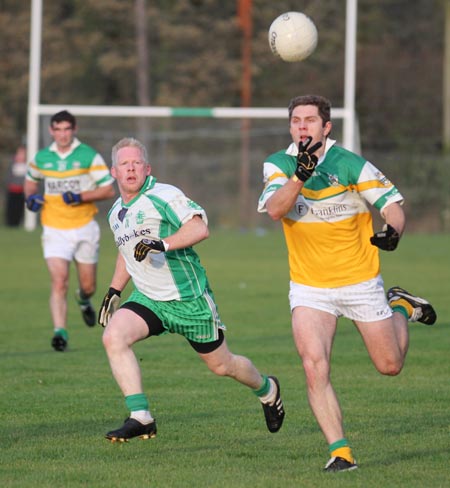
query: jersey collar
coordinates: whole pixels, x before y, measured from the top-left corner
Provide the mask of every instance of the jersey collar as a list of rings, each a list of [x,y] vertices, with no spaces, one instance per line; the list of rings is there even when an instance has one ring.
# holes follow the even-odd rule
[[[149,175],[144,182],[138,194],[131,200],[127,203],[124,203],[121,197],[120,198],[120,204],[122,208],[127,208],[131,206],[142,194],[149,190],[153,188],[156,183],[156,178],[150,175]]]
[[[156,178],[151,175],[149,175],[146,179],[139,193],[141,194],[148,190],[152,189],[156,183]]]
[[[49,150],[57,154],[62,158],[65,158],[71,154],[81,143],[77,138],[74,138],[70,147],[69,151],[68,151],[64,153],[60,153],[57,148],[56,142],[54,142],[49,146]]]

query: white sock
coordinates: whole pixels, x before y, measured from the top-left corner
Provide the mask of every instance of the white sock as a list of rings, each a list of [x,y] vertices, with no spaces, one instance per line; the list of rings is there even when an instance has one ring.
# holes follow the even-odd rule
[[[266,395],[259,397],[260,401],[263,403],[271,405],[275,402],[276,398],[277,390],[276,385],[273,379],[269,378],[270,385],[270,389],[268,393]]]
[[[130,417],[130,418],[134,419],[138,421],[142,424],[146,425],[154,421],[153,417],[151,415],[150,411],[146,410],[138,410],[140,411],[135,411],[131,412]]]

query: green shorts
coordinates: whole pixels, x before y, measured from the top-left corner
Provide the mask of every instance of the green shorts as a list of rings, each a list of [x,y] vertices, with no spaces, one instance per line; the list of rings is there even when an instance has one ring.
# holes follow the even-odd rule
[[[135,302],[151,310],[161,321],[166,333],[177,333],[194,342],[203,343],[213,342],[219,339],[219,329],[225,330],[226,328],[220,318],[217,307],[215,303],[212,291],[207,287],[201,296],[195,299],[180,301],[176,300],[166,301],[157,301],[150,298],[135,289],[133,291],[125,303],[130,302]]]

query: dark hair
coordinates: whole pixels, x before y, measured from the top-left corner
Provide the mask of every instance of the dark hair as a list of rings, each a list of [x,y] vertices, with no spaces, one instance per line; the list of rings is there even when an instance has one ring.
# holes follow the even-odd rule
[[[66,110],[64,110],[54,114],[51,118],[51,124],[50,122],[51,127],[54,123],[66,122],[70,123],[72,128],[76,128],[76,118],[71,113]]]
[[[319,115],[322,120],[323,126],[331,120],[331,102],[326,98],[322,96],[316,95],[305,95],[295,97],[291,100],[288,107],[289,115],[289,120],[291,120],[292,115],[293,111],[297,106],[312,105],[318,108]]]

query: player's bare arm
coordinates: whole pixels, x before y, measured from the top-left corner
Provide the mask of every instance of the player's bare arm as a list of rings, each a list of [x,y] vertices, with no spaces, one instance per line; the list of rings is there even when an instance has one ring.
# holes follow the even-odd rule
[[[39,187],[38,183],[33,181],[29,180],[26,179],[24,183],[24,190],[25,198],[27,198],[29,196],[38,192]]]
[[[375,233],[370,239],[371,244],[385,251],[394,251],[397,247],[405,226],[405,216],[402,208],[399,203],[395,202],[383,209],[382,216],[385,219],[386,223],[381,231]]]
[[[84,191],[80,194],[82,202],[91,202],[103,200],[113,198],[116,193],[113,185],[105,185],[107,186],[98,187],[93,190]]]
[[[170,249],[173,250],[187,248],[207,238],[209,234],[208,228],[206,224],[199,215],[195,215],[191,220],[184,224],[182,226],[177,232],[165,239],[143,239],[137,243],[134,249],[134,257],[139,262],[143,261],[146,257],[148,253],[155,253],[166,252]]]
[[[384,208],[382,215],[386,223],[386,224],[390,225],[397,231],[400,236],[403,234],[405,228],[406,220],[404,211],[402,207],[398,202],[395,202]]]
[[[292,177],[267,200],[266,205],[267,213],[272,219],[276,221],[282,218],[291,210],[295,203],[302,187],[304,186],[304,182],[294,177]]]
[[[177,232],[166,238],[164,240],[169,246],[170,250],[182,249],[194,245],[209,237],[209,230],[207,225],[203,219],[198,215],[197,215],[180,227]]]
[[[266,207],[269,214],[273,220],[279,220],[287,214],[293,206],[301,189],[305,183],[312,175],[318,162],[318,156],[315,154],[323,145],[322,141],[317,142],[311,146],[313,137],[309,136],[307,138],[298,142],[297,166],[294,174],[283,187],[276,191],[274,195],[267,202]],[[269,202],[274,196],[275,198],[269,209]]]
[[[116,264],[113,276],[111,282],[111,287],[116,289],[122,291],[130,280],[130,276],[126,268],[125,261],[121,253],[118,253],[116,261]]]

